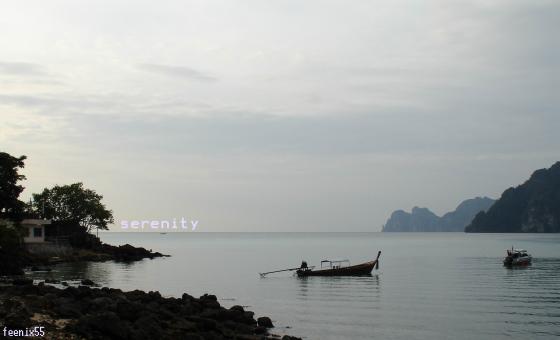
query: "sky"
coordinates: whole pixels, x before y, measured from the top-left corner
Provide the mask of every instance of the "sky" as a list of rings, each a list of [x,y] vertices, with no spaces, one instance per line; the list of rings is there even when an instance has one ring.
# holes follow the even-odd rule
[[[103,195],[105,204],[114,211],[116,232],[122,220],[163,220],[182,217],[199,221],[197,231],[379,231],[393,210],[425,206],[440,215],[455,208],[462,200],[478,196],[497,198],[506,188],[523,183],[535,169],[548,167],[560,159],[560,37],[560,3],[555,0],[452,1],[448,0],[412,1],[315,1],[212,0],[194,1],[22,1],[0,4],[0,151],[27,156],[23,200],[46,187],[79,182]]]

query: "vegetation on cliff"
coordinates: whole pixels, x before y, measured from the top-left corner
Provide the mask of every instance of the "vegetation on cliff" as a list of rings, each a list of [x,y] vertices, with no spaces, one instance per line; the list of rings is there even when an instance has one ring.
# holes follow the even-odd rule
[[[499,200],[486,212],[479,213],[465,230],[467,232],[493,232],[497,233],[514,232],[560,232],[560,162],[556,162],[551,168],[536,170],[526,182],[516,187],[512,187],[503,192]]]

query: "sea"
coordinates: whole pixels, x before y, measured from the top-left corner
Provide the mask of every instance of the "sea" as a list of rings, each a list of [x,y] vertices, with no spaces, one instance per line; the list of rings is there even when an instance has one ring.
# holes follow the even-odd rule
[[[281,335],[288,334],[308,339],[544,339],[560,338],[560,234],[489,234],[433,233],[177,233],[105,232],[99,234],[103,241],[115,245],[130,244],[172,255],[167,258],[148,259],[133,263],[72,263],[56,265],[51,273],[31,273],[36,278],[53,277],[72,281],[89,278],[101,285],[130,290],[158,291],[165,296],[180,297],[184,292],[197,297],[206,293],[216,295],[223,306],[241,305],[254,312],[256,317],[269,315],[275,326],[270,332]],[[324,259],[349,259],[353,265],[372,260],[382,250],[379,269],[364,277],[318,277],[298,278],[291,272],[282,272],[261,278],[258,273],[299,266],[302,260],[317,267]],[[507,249],[513,247],[527,249],[534,259],[531,266],[523,268],[507,268],[501,263]]]

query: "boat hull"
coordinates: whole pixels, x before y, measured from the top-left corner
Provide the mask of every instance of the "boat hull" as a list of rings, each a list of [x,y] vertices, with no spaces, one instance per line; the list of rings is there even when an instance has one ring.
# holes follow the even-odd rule
[[[318,276],[355,276],[370,275],[378,260],[352,266],[344,267],[340,268],[316,270],[301,270],[295,271],[299,277]]]
[[[506,257],[503,262],[505,266],[526,266],[531,264],[532,260],[531,256],[528,256],[519,258]]]

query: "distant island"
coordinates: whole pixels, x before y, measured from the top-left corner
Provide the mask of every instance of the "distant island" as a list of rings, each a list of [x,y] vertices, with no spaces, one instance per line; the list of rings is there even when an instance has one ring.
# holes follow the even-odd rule
[[[400,210],[394,211],[383,227],[382,232],[462,232],[478,213],[488,210],[494,204],[495,200],[487,197],[478,197],[466,200],[460,203],[454,211],[446,213],[441,218],[428,209],[424,208],[414,207],[411,213]]]
[[[560,232],[560,162],[556,162],[551,168],[536,170],[526,182],[514,188],[512,187],[503,192],[500,198],[488,211],[479,213],[466,228],[465,232],[491,232],[495,233],[522,232],[532,233],[553,232]]]

